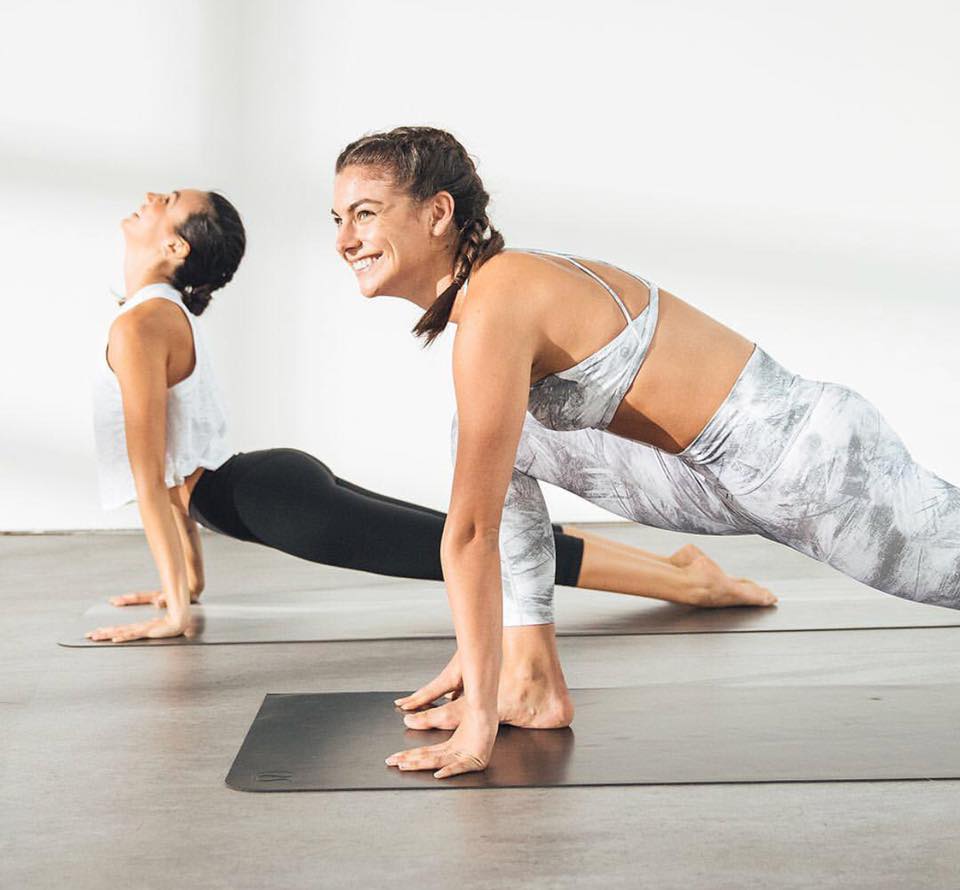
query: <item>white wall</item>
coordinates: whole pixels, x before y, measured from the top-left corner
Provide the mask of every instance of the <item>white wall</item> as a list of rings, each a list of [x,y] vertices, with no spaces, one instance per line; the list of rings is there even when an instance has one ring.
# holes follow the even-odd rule
[[[408,334],[417,310],[398,300],[363,301],[332,249],[331,168],[340,148],[361,133],[411,122],[451,129],[472,151],[494,199],[493,217],[512,245],[562,249],[615,261],[656,281],[753,338],[797,373],[850,383],[874,400],[924,464],[960,483],[958,251],[960,65],[957,60],[960,14],[952,3],[808,2],[483,2],[99,2],[25,2],[0,5],[0,258],[4,277],[0,334],[0,530],[136,526],[135,508],[105,514],[97,507],[89,382],[112,312],[108,287],[121,285],[119,220],[136,206],[144,189],[219,188],[238,205],[248,222],[249,252],[237,277],[205,316],[231,409],[236,449],[294,445],[314,452],[340,474],[366,486],[444,508],[450,479],[448,432],[453,403],[449,372],[450,335],[425,353]],[[549,492],[555,519],[605,517],[565,494]]]

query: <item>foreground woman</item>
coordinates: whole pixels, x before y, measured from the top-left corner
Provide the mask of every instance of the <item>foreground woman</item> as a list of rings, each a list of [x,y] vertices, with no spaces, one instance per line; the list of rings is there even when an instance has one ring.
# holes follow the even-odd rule
[[[406,718],[408,725],[457,727],[448,743],[395,754],[386,761],[406,769],[434,769],[439,778],[486,767],[496,738],[501,667],[501,622],[524,627],[537,697],[568,720],[573,711],[555,652],[550,525],[536,480],[541,477],[638,521],[688,531],[705,519],[728,532],[756,533],[795,548],[889,594],[960,608],[960,491],[915,463],[901,441],[867,400],[849,388],[795,376],[750,341],[657,286],[608,264],[540,251],[509,251],[487,217],[488,195],[465,148],[444,130],[409,127],[361,138],[344,149],[337,161],[333,201],[338,253],[352,266],[364,296],[400,295],[425,310],[413,331],[431,341],[452,321],[457,324],[453,364],[459,419],[453,487],[442,547],[442,562],[457,634],[459,653],[428,689],[462,685],[462,696],[446,707]]]
[[[95,424],[103,507],[110,508],[136,500],[160,579],[160,589],[112,598],[115,605],[150,603],[167,608],[163,615],[147,621],[95,629],[87,638],[114,642],[177,636],[188,630],[189,604],[198,600],[205,583],[198,524],[235,538],[262,544],[314,562],[401,577],[441,581],[440,544],[445,514],[374,493],[337,477],[315,457],[293,449],[274,449],[231,455],[225,440],[226,422],[199,319],[213,293],[231,280],[245,251],[245,232],[237,210],[220,194],[184,189],[166,194],[148,193],[140,209],[123,220],[126,298],[112,327],[97,382]],[[550,567],[555,583],[613,590],[702,606],[769,605],[776,601],[770,592],[746,580],[729,578],[701,552],[689,545],[667,559],[583,534],[567,535],[557,526],[549,534],[558,559]]]

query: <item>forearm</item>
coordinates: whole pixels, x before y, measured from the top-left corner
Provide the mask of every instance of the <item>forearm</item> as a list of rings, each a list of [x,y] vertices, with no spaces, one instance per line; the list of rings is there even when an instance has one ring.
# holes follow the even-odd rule
[[[464,697],[471,706],[495,713],[502,651],[502,606],[498,542],[495,533],[457,541],[445,532],[441,557],[455,629],[463,674]]]
[[[173,623],[185,626],[188,619],[190,598],[186,567],[178,529],[171,509],[167,491],[162,484],[137,483],[139,508],[148,544],[160,577],[161,589],[166,598],[168,619]]]
[[[201,540],[198,524],[189,516],[173,505],[172,510],[177,528],[183,553],[189,593],[191,601],[196,601],[203,591],[205,584],[204,566]]]

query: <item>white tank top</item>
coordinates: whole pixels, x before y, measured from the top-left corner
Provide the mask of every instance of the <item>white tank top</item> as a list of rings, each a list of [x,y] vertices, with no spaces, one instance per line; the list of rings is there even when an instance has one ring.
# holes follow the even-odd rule
[[[225,441],[226,430],[225,413],[215,381],[199,318],[187,310],[178,291],[166,282],[146,285],[123,303],[119,315],[152,298],[167,299],[179,306],[190,323],[195,351],[195,367],[190,375],[167,390],[165,484],[169,488],[183,484],[184,480],[199,467],[212,470],[222,465],[232,454]],[[107,363],[105,348],[101,354],[94,386],[94,420],[101,502],[106,510],[136,501],[137,495],[127,452],[121,392],[117,378]]]

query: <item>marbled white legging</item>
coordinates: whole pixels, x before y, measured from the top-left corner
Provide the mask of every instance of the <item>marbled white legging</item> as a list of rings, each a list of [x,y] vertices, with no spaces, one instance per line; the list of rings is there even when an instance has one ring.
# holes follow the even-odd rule
[[[871,402],[847,387],[796,377],[756,347],[725,402],[690,446],[676,455],[599,430],[552,432],[527,415],[500,526],[505,626],[553,622],[554,543],[549,519],[537,479],[552,483],[629,520],[669,530],[720,535],[754,533],[789,546],[879,590],[913,600],[960,609],[960,490],[917,464]]]

